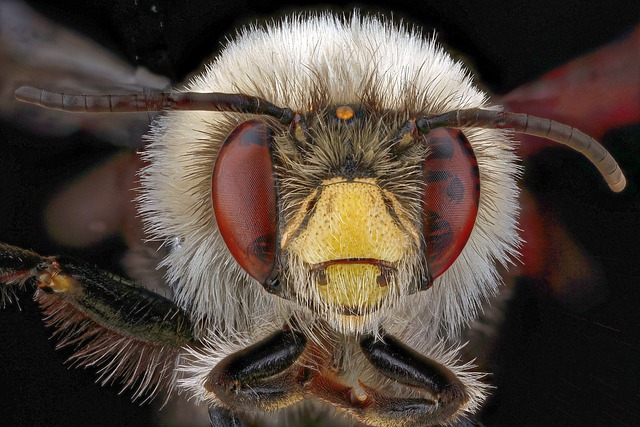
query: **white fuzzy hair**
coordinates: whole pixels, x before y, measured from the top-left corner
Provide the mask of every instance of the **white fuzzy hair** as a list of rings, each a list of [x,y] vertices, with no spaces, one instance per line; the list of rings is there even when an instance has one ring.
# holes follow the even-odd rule
[[[356,13],[349,17],[327,14],[295,15],[264,26],[245,29],[185,88],[190,91],[240,93],[260,96],[279,106],[303,112],[312,104],[312,93],[322,87],[329,105],[360,102],[365,86],[379,92],[383,109],[406,109],[408,95],[426,113],[441,113],[453,110],[486,106],[487,96],[474,85],[468,72],[459,62],[455,62],[434,40],[423,37],[419,32],[395,25],[383,18],[362,16]],[[267,293],[239,267],[227,249],[217,228],[211,201],[211,176],[217,152],[226,137],[236,124],[247,119],[247,114],[175,111],[166,113],[153,126],[145,156],[150,165],[142,172],[143,194],[140,199],[141,210],[153,239],[179,241],[164,261],[177,303],[189,311],[195,323],[205,326],[199,332],[216,331],[214,355],[200,357],[201,363],[192,364],[186,384],[197,396],[201,377],[226,355],[238,349],[237,338],[264,335],[257,330],[277,330],[297,308]],[[457,260],[435,283],[432,289],[409,296],[382,315],[383,325],[389,332],[424,354],[442,361],[459,375],[473,393],[467,409],[474,410],[483,399],[484,391],[475,375],[467,373],[469,366],[455,367],[454,350],[446,350],[444,343],[475,317],[482,301],[496,292],[500,281],[495,264],[506,264],[517,252],[519,241],[516,227],[519,168],[508,131],[473,128],[464,131],[476,154],[480,171],[481,191],[478,216],[468,243]]]

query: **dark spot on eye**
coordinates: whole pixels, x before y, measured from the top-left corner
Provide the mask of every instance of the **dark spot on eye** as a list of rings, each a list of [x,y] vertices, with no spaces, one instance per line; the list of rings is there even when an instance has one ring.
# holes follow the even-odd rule
[[[463,132],[459,130],[455,132],[455,136],[456,138],[459,142],[459,146],[464,150],[466,155],[471,158],[475,157],[473,150],[471,146],[471,145],[466,137]]]
[[[264,146],[268,146],[270,141],[270,133],[269,129],[263,126],[251,125],[246,123],[239,125],[239,131],[233,138],[228,138],[225,144],[235,143],[239,146],[244,146],[244,147],[253,145]],[[240,126],[245,126],[241,129]]]
[[[450,224],[436,213],[436,212],[430,211],[426,212],[427,217],[426,222],[428,229],[426,235],[426,243],[429,248],[431,253],[436,254],[445,251],[450,245],[453,239],[453,232]]]
[[[429,153],[429,157],[432,159],[449,159],[453,158],[454,154],[454,144],[451,143],[451,138],[447,135],[446,137],[430,136],[428,139],[430,152]]]
[[[447,195],[451,201],[453,201],[457,203],[461,203],[463,199],[465,194],[464,185],[458,177],[453,177],[447,187],[446,191]]]
[[[262,261],[271,261],[274,256],[273,249],[275,245],[273,241],[272,236],[267,235],[263,235],[254,240],[249,248],[251,253],[255,256]]]
[[[453,176],[454,175],[450,172],[449,172],[441,170],[439,171],[435,171],[427,172],[426,174],[425,181],[430,183],[437,182],[446,181],[452,178]]]

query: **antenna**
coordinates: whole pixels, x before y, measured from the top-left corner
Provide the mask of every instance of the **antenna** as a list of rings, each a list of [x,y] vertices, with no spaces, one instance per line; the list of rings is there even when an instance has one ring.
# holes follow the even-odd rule
[[[530,115],[483,109],[466,109],[464,110],[456,110],[434,116],[424,116],[416,119],[416,125],[419,131],[424,134],[437,127],[473,127],[505,129],[511,129],[517,132],[542,137],[565,145],[581,153],[594,164],[613,192],[621,192],[626,187],[626,179],[616,161],[604,147],[594,139],[577,129],[558,122]]]
[[[153,92],[135,93],[120,95],[76,95],[49,91],[33,87],[23,86],[14,91],[17,100],[42,106],[47,108],[72,112],[105,113],[147,112],[169,110],[225,111],[266,115],[272,116],[285,125],[289,125],[293,121],[294,114],[289,108],[281,108],[259,97],[237,94],[185,92]]]

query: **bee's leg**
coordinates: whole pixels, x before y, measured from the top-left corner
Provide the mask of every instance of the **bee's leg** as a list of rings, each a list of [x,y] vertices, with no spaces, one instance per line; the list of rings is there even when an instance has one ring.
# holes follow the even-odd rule
[[[269,411],[288,406],[302,399],[307,375],[304,367],[296,362],[305,350],[307,343],[305,336],[301,333],[286,328],[272,334],[263,340],[225,358],[212,369],[205,384],[205,388],[227,407],[247,411]]]
[[[47,317],[47,324],[57,328],[56,334],[61,338],[58,346],[76,345],[77,350],[71,359],[78,365],[102,365],[100,372],[103,383],[119,376],[125,380],[125,387],[136,385],[135,399],[146,391],[152,396],[160,385],[171,386],[171,381],[178,355],[184,346],[196,345],[189,319],[185,313],[171,301],[133,283],[92,266],[62,257],[42,257],[32,252],[0,243],[0,283],[4,284],[4,294],[12,286],[34,285],[37,289],[34,298],[39,303]]]
[[[371,425],[398,426],[419,426],[439,424],[447,421],[469,398],[466,387],[450,369],[420,354],[386,333],[381,340],[376,340],[373,335],[364,336],[360,342],[361,349],[371,364],[383,375],[409,387],[428,392],[431,398],[405,398],[389,396],[362,384],[367,396],[360,404],[366,409],[364,419],[373,421]]]

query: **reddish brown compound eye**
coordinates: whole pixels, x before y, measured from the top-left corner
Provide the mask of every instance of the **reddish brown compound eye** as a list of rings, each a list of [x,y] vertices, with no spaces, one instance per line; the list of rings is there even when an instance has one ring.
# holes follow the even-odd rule
[[[276,230],[276,191],[273,167],[269,146],[272,136],[270,129],[265,123],[255,120],[240,123],[227,138],[220,150],[214,168],[212,182],[212,194],[213,206],[218,227],[226,245],[237,262],[251,276],[263,284],[270,278],[275,262]]]
[[[425,186],[423,197],[423,224],[426,247],[427,262],[431,281],[446,271],[460,254],[469,239],[478,211],[480,188],[478,164],[470,143],[460,129],[438,128],[431,131],[426,137],[428,149],[427,156],[423,164],[423,174]]]

